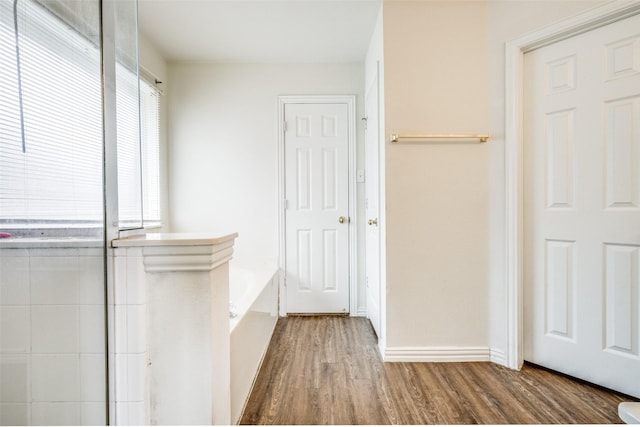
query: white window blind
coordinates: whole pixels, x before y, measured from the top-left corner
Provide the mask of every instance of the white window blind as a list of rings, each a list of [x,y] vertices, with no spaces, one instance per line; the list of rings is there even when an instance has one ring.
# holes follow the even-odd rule
[[[17,2],[17,31],[14,19],[14,1],[0,0],[0,221],[14,223],[46,223],[58,221],[70,221],[76,223],[101,223],[103,214],[102,171],[102,116],[100,50],[96,40],[90,40],[67,25],[35,1],[21,0]],[[93,28],[100,28],[96,16]]]
[[[156,89],[155,85],[141,78],[140,90],[141,122],[142,154],[143,202],[143,216],[145,225],[155,225],[161,223],[160,198],[160,173],[159,169],[160,159],[160,92]]]
[[[140,78],[138,87],[138,78],[119,63],[116,82],[119,87],[117,91],[118,169],[119,218],[120,228],[135,228],[145,225],[156,225],[160,223],[159,154],[159,92],[153,84]]]
[[[47,2],[43,8],[40,0],[17,0],[17,38],[14,19],[13,0],[0,0],[0,229],[15,226],[36,228],[44,224],[64,226],[103,223],[103,154],[101,76],[98,13],[93,23],[82,22],[82,32],[76,30],[53,13],[54,9],[64,10],[65,2]],[[159,94],[153,84],[137,80],[137,40],[131,43],[132,32],[129,28],[120,36],[116,77],[117,128],[118,140],[118,191],[120,226],[125,229],[160,222],[159,161]],[[119,2],[120,15],[128,15],[135,1]]]
[[[118,185],[119,221],[121,229],[136,228],[160,222],[159,199],[159,113],[158,92],[152,84],[139,78],[137,22],[137,2],[132,0],[114,2],[116,17],[116,92],[118,148]]]
[[[129,71],[119,62],[116,66],[116,94],[117,116],[118,184],[118,197],[119,219],[120,228],[138,228],[143,225],[141,167],[141,153],[139,122],[140,122],[138,76]]]

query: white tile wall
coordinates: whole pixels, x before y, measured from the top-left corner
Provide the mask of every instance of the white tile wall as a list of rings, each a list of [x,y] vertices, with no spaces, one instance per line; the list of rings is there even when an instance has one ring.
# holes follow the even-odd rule
[[[3,403],[26,403],[30,401],[30,367],[29,360],[30,356],[26,354],[18,355],[0,355],[0,401]]]
[[[149,424],[146,407],[144,402],[121,402],[116,405],[116,419],[117,425],[147,425]]]
[[[130,403],[126,402],[119,402],[114,405],[115,409],[114,410],[115,415],[116,425],[120,426],[124,426],[131,425],[129,422],[129,409]]]
[[[147,347],[146,330],[146,305],[128,305],[126,313],[127,331],[127,349],[129,354],[137,354],[144,353]]]
[[[104,373],[106,358],[104,354],[80,354],[80,400],[83,402],[102,402],[103,407],[106,400],[106,391],[104,377]]]
[[[81,420],[80,409],[80,404],[76,402],[34,402],[32,405],[32,425],[79,425]]]
[[[129,421],[129,425],[145,425],[149,423],[145,406],[144,402],[140,401],[140,402],[129,403],[128,413]]]
[[[114,321],[115,325],[115,352],[118,354],[125,354],[128,352],[127,345],[128,341],[127,326],[127,306],[123,304],[124,305],[117,305],[114,307],[115,317]]]
[[[109,378],[108,377],[109,385],[109,397],[108,395],[109,403],[108,407],[109,409],[109,419],[113,424],[116,419],[116,383],[118,372],[116,369],[116,359],[114,351],[110,351],[108,356]]]
[[[126,299],[127,291],[126,293],[127,277],[127,264],[126,249],[122,248],[114,250],[115,255],[114,258],[114,271],[115,293],[113,301],[115,305],[122,305],[126,304]]]
[[[0,425],[48,424],[97,425],[106,424],[105,348],[104,263],[101,249],[0,249],[0,399]],[[141,248],[132,248],[114,252],[114,286],[110,291],[110,334],[112,357],[109,361],[114,376],[111,385],[113,403],[109,408],[111,419],[122,425],[149,424],[149,406],[147,376],[146,303],[145,275]]]
[[[128,256],[127,261],[127,285],[126,304],[146,304],[146,300],[145,275],[142,253],[141,253],[140,248],[133,248],[128,250],[137,255]]]
[[[128,354],[115,354],[115,397],[117,402],[128,402],[129,400],[128,394],[129,389],[128,384]]]
[[[24,403],[0,403],[0,424],[4,426],[16,426],[31,425],[31,419],[30,415],[31,411],[30,404]]]
[[[96,274],[96,272],[102,273],[104,269],[104,261],[102,255],[88,255],[79,257],[78,262],[79,272],[78,276],[79,284],[79,300],[80,304],[100,305],[104,306],[105,295],[104,284],[105,279],[103,274]]]
[[[99,334],[95,331],[105,331],[105,307],[102,305],[79,305],[79,341],[81,353],[99,353],[103,354],[105,351],[105,338],[104,334]]]
[[[24,250],[3,250],[0,259],[0,283],[2,284],[0,288],[0,304],[5,305],[26,305],[30,304],[29,263],[28,251]]]
[[[0,425],[102,425],[106,424],[105,332],[104,271],[103,250],[99,248],[31,248],[27,249],[0,249],[0,403]]]
[[[105,402],[84,402],[80,404],[81,416],[81,425],[98,426],[102,425],[106,425],[106,406]]]
[[[35,402],[76,402],[80,401],[80,360],[78,354],[32,354],[31,358],[32,368],[32,400]]]
[[[149,424],[149,408],[147,369],[148,354],[146,334],[147,304],[146,281],[141,248],[116,248],[114,252],[114,273],[115,281],[113,301],[114,305],[110,307],[114,314],[115,335],[111,342],[115,345],[113,358],[115,367],[115,398],[111,406],[111,416],[115,418],[117,425],[142,425]]]
[[[30,306],[3,306],[0,312],[0,347],[3,353],[25,353],[29,352],[30,346],[30,328],[31,324],[30,317]]]
[[[140,354],[131,354],[127,355],[128,377],[128,401],[133,402],[142,402],[145,398],[145,384],[147,361],[147,357],[145,353]]]
[[[31,309],[32,317],[32,342],[31,344],[33,353],[79,353],[79,305],[68,305],[62,306],[46,305],[38,306],[34,305]]]
[[[78,287],[79,276],[78,272],[79,268],[77,257],[71,256],[30,256],[30,263],[31,285],[31,304],[41,304],[48,305],[52,304],[69,305],[79,303],[79,285]],[[52,250],[58,253],[59,250]]]

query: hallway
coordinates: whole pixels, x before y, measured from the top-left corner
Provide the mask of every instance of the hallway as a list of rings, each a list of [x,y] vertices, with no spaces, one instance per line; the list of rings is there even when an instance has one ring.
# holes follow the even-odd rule
[[[289,317],[279,319],[268,351],[241,420],[241,424],[515,424],[620,423],[617,413],[617,404],[626,399],[622,396],[528,365],[519,373],[491,363],[382,363],[376,347],[376,339],[368,319],[343,317]]]

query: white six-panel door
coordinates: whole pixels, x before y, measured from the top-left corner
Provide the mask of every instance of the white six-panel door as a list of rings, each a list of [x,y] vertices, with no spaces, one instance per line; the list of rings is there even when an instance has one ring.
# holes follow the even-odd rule
[[[536,50],[525,55],[524,166],[524,353],[527,360],[640,398],[640,46],[640,15]]]
[[[286,255],[286,305],[288,313],[349,313],[349,307],[349,149],[348,104],[291,104],[284,105],[285,130],[284,134],[285,156],[285,189],[286,207],[285,211]]]

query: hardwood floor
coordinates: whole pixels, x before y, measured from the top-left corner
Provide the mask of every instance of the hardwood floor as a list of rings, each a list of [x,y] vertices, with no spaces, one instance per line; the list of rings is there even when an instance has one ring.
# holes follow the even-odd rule
[[[335,317],[289,317],[279,319],[268,351],[241,420],[241,424],[462,424],[586,424],[622,423],[617,416],[617,404],[629,398],[527,364],[520,373],[489,363],[382,363],[376,347],[376,338],[368,321],[363,318]]]

